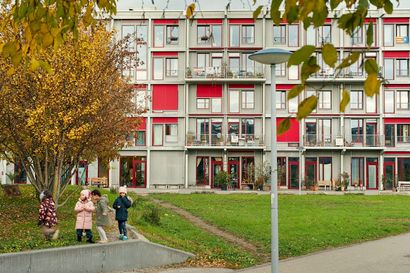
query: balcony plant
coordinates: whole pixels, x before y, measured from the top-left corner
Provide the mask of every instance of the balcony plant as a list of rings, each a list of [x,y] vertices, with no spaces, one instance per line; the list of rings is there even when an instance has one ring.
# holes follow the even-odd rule
[[[192,71],[190,67],[187,67],[186,70],[186,77],[188,78],[192,78]]]
[[[309,178],[306,178],[305,181],[305,185],[307,190],[317,191],[318,189],[318,184],[317,180]]]
[[[214,179],[214,187],[220,187],[222,191],[223,190],[227,190],[227,188],[230,178],[229,174],[225,171],[221,170],[223,171],[218,172]]]
[[[264,190],[268,190],[268,185],[270,186],[271,171],[271,167],[269,163],[265,161],[261,164],[257,164],[255,168],[255,177],[256,175],[255,184],[255,189]]]
[[[340,176],[341,176],[340,179],[341,183],[342,191],[347,189],[349,185],[350,179],[349,179],[350,177],[348,173],[347,172],[343,172]]]

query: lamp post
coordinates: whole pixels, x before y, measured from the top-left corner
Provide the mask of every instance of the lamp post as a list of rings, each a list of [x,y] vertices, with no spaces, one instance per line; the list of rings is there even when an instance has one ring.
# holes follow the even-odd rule
[[[277,143],[276,134],[276,99],[275,76],[275,68],[276,64],[287,62],[291,53],[290,51],[276,48],[268,48],[255,52],[249,56],[250,59],[260,63],[270,65],[271,67],[271,195],[271,238],[271,261],[272,265],[271,270],[272,273],[278,273],[279,258],[278,235],[278,205],[277,182],[277,174],[275,173],[277,170],[277,148],[276,141]]]

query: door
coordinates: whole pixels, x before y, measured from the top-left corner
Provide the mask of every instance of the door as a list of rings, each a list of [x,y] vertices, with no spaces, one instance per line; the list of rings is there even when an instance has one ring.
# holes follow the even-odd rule
[[[289,178],[288,183],[288,188],[291,189],[298,189],[299,187],[299,159],[297,158],[289,158],[288,167]]]
[[[366,169],[367,173],[366,182],[366,188],[369,189],[378,189],[378,164],[377,159],[369,159],[369,157],[366,161]]]
[[[385,158],[384,165],[384,173],[383,186],[384,190],[392,190],[393,186],[395,186],[395,159],[393,158]]]
[[[201,186],[209,185],[209,158],[207,157],[197,157],[196,166],[196,185]]]
[[[88,185],[88,165],[87,161],[80,161],[78,167],[76,174],[76,185]]]
[[[233,157],[235,158],[229,158],[228,161],[228,173],[230,177],[230,186],[234,188],[239,188],[240,183],[239,179],[239,166],[240,166],[239,162],[239,158]]]
[[[211,186],[212,188],[216,187],[220,187],[220,185],[214,185],[215,178],[219,172],[223,170],[223,163],[222,158],[212,158],[211,165]]]
[[[315,158],[306,158],[305,163],[305,185],[308,187],[313,186],[317,180],[317,159]]]
[[[278,169],[277,171],[278,179],[278,184],[281,186],[285,187],[286,185],[286,157],[278,157],[277,160],[277,165]]]
[[[366,146],[368,146],[372,147],[377,145],[376,138],[376,133],[377,135],[376,128],[377,128],[376,123],[367,123],[366,126]]]
[[[141,188],[145,188],[146,186],[146,162],[145,157],[144,157],[134,160],[133,161],[133,184],[132,182],[133,187]]]

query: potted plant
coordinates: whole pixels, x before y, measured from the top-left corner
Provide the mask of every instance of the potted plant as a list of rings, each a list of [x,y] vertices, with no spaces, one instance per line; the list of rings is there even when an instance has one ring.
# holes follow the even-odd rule
[[[343,190],[347,190],[350,181],[349,180],[350,177],[348,173],[347,172],[343,172],[341,175],[341,179],[340,179],[341,181]]]
[[[305,185],[307,190],[317,191],[318,189],[318,183],[315,179],[307,178],[305,180]]]
[[[270,190],[270,189],[271,168],[269,163],[265,161],[261,164],[256,165],[255,170],[256,179],[255,182],[255,188],[260,190],[264,190],[266,191]]]
[[[218,172],[214,179],[214,187],[220,187],[222,191],[223,190],[227,190],[227,188],[229,180],[229,174],[225,171],[221,170],[223,171]]]
[[[188,78],[192,78],[192,71],[190,67],[187,67],[186,70],[186,77]]]

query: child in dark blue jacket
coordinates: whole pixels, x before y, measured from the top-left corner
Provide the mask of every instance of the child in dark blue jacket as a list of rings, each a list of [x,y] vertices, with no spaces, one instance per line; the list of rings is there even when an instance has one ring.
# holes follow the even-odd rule
[[[127,235],[126,222],[128,218],[128,208],[131,207],[132,202],[131,201],[127,196],[127,191],[126,187],[121,187],[120,186],[119,191],[120,196],[116,198],[114,202],[113,207],[116,211],[116,219],[118,222],[118,226],[120,234],[119,237],[120,240],[126,240],[128,239]]]

